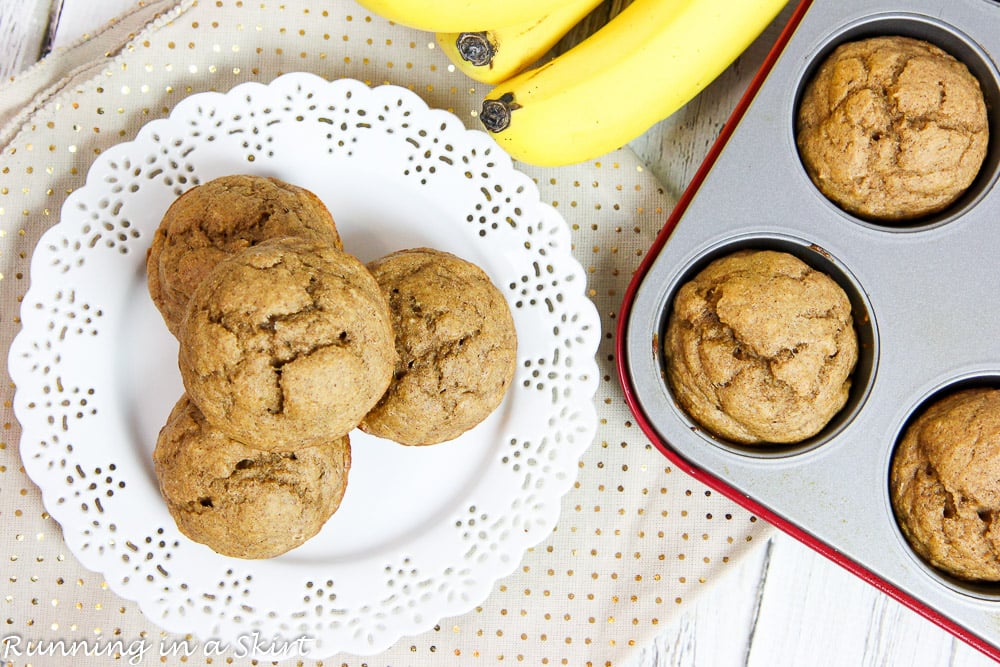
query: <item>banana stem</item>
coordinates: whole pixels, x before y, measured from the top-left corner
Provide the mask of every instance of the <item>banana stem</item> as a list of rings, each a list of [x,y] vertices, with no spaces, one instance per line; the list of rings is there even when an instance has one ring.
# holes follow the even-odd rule
[[[485,66],[491,64],[496,52],[496,47],[489,38],[487,32],[461,32],[456,39],[456,48],[462,58],[474,66]]]
[[[489,132],[498,133],[510,126],[512,110],[513,111],[521,107],[514,100],[513,94],[508,92],[497,99],[486,99],[483,101],[480,119],[483,124]]]

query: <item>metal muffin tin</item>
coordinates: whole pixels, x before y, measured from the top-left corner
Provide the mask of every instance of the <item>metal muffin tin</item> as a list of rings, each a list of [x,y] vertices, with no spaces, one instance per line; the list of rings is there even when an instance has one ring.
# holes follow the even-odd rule
[[[892,452],[907,424],[929,400],[958,387],[976,384],[1000,385],[1000,267],[995,250],[1000,242],[1000,73],[1000,2],[993,0],[903,0],[878,4],[859,0],[805,0],[799,6],[689,188],[681,198],[633,280],[624,301],[617,334],[618,368],[628,403],[647,435],[674,463],[998,660],[1000,653],[1000,584],[972,584],[953,579],[931,568],[912,551],[897,526],[890,503],[888,478]],[[861,349],[848,404],[819,435],[796,446],[746,447],[720,440],[702,430],[675,404],[664,378],[661,343],[674,292],[709,261],[740,248],[767,248],[788,251],[838,280],[851,299]],[[880,224],[853,217],[825,198],[806,176],[795,143],[795,119],[801,92],[818,65],[839,43],[879,35],[905,35],[933,42],[966,64],[981,83],[990,113],[990,148],[977,180],[959,201],[940,214],[907,224]]]

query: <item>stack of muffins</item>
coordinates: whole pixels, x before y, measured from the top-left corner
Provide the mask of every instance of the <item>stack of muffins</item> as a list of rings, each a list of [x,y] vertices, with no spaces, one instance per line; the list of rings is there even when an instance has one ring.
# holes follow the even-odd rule
[[[517,337],[507,301],[479,267],[454,255],[430,248],[405,249],[366,265],[344,249],[333,218],[321,200],[306,189],[269,177],[241,174],[221,177],[189,189],[169,207],[154,236],[147,260],[148,292],[179,344],[178,363],[185,390],[160,431],[153,458],[161,493],[181,533],[221,554],[241,558],[268,558],[284,553],[314,536],[339,507],[346,491],[351,461],[350,431],[357,429],[407,445],[428,445],[451,440],[478,424],[499,405],[513,377]]]

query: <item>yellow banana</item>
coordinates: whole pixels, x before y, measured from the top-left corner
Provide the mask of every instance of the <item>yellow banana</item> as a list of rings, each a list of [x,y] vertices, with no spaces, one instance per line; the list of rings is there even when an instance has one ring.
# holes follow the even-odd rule
[[[788,0],[635,0],[608,23],[577,46],[536,68],[521,73],[496,86],[484,100],[480,120],[502,147],[516,160],[542,166],[557,166],[581,162],[604,154],[629,142],[688,102],[734,61],[778,14]]]
[[[482,31],[529,21],[547,13],[560,5],[560,0],[357,0],[360,5],[378,15],[402,25],[431,32]]]
[[[499,83],[531,66],[552,49],[571,29],[604,0],[568,0],[555,7],[548,13],[525,22],[478,32],[440,32],[435,36],[438,44],[456,67],[475,80],[491,84]]]

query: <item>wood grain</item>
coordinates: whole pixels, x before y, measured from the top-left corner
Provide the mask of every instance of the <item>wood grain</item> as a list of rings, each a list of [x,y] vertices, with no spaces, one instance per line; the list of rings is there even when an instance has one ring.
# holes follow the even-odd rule
[[[0,4],[0,52],[0,78],[6,79],[37,61],[41,57],[50,32],[50,19],[52,8],[49,3],[38,0],[3,0]]]

